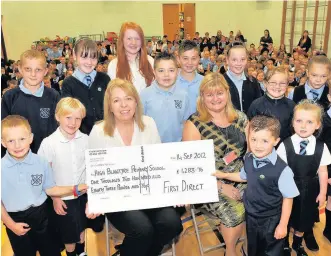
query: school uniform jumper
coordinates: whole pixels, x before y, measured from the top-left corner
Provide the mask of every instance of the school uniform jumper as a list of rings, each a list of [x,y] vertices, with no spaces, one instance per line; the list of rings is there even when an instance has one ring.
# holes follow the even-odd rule
[[[98,72],[96,73],[95,77],[90,86],[86,86],[84,78],[81,73],[77,73],[77,78],[73,76],[68,77],[63,81],[62,92],[62,97],[73,97],[81,101],[81,103],[85,106],[86,110],[86,117],[82,121],[80,131],[88,135],[92,129],[93,125],[98,121],[103,120],[103,113],[104,115],[103,107],[104,95],[108,84],[110,80],[109,76],[106,74]]]
[[[231,73],[231,71],[229,70],[223,75],[228,84],[230,88],[231,99],[234,106],[237,109],[244,112],[246,114],[252,102],[256,99],[262,96],[259,85],[256,81],[251,82],[243,73],[241,79],[236,81],[233,81],[234,77]],[[232,76],[232,78],[229,77]]]
[[[312,99],[310,91],[312,89],[308,84],[308,82],[307,81],[305,85],[297,86],[299,87],[294,88],[292,98],[295,103],[299,103],[301,100],[306,99]],[[319,89],[315,90],[319,93],[318,98],[316,101],[319,105],[320,104],[325,110],[329,108],[328,107],[330,103],[328,100],[327,96],[329,92],[328,86],[325,85]],[[308,95],[309,92],[309,97]]]
[[[277,118],[280,122],[281,126],[280,137],[282,141],[288,137],[292,134],[291,128],[291,124],[293,116],[293,112],[295,105],[293,101],[285,97],[279,99],[275,99],[271,98],[267,93],[265,95],[257,99],[253,102],[249,108],[247,115],[250,121],[254,116],[261,115],[265,115],[263,114],[271,115]]]
[[[21,84],[17,87],[6,92],[2,98],[1,107],[1,120],[2,120],[9,115],[19,115],[24,117],[28,120],[34,135],[32,143],[30,147],[33,153],[37,153],[40,145],[43,139],[53,133],[56,129],[58,125],[55,119],[55,109],[60,97],[59,93],[53,89],[46,87],[42,84],[38,91],[33,95],[23,85],[23,80]],[[2,156],[4,156],[6,151],[2,148]]]

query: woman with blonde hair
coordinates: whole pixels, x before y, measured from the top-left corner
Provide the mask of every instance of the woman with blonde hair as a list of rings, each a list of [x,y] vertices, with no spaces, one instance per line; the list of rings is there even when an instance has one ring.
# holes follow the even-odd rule
[[[139,25],[133,22],[126,22],[122,24],[117,45],[117,58],[113,59],[109,64],[108,69],[108,74],[111,79],[118,78],[124,79],[129,81],[133,83],[139,93],[143,88],[150,86],[150,85],[154,78],[153,68],[154,62],[153,58],[147,54],[143,30]]]
[[[151,144],[161,143],[160,137],[155,123],[152,118],[143,115],[142,105],[137,91],[130,81],[119,79],[114,79],[109,84],[105,93],[104,104],[104,120],[96,124],[93,128],[89,137],[89,148],[104,148]],[[180,217],[173,207],[160,208],[119,212],[107,213],[106,215],[110,222],[121,232],[126,235],[120,248],[120,256],[130,256],[134,255],[141,256],[155,256],[159,255],[165,245],[169,242],[182,231],[182,226]]]
[[[200,93],[197,105],[197,112],[190,117],[184,126],[183,135],[183,141],[200,140],[212,139],[214,143],[216,165],[216,169],[225,172],[239,172],[243,164],[243,157],[247,150],[246,135],[248,128],[248,122],[245,114],[235,109],[232,105],[229,86],[223,76],[218,73],[209,73],[204,78],[200,87]],[[214,215],[220,218],[221,222],[221,226],[220,230],[225,241],[226,247],[226,256],[236,256],[236,244],[242,233],[245,214],[244,206],[241,201],[241,193],[246,185],[241,183],[230,182],[226,180],[218,180],[219,198],[219,202],[203,204],[202,207]]]

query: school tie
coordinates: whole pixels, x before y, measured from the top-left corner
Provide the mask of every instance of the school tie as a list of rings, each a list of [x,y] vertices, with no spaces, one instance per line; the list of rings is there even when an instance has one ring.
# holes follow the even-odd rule
[[[300,150],[299,154],[302,155],[306,155],[306,148],[309,142],[308,140],[302,140],[300,143]]]
[[[270,160],[268,159],[256,160],[255,158],[256,165],[258,169],[262,164],[264,166],[270,163]]]
[[[87,84],[87,86],[90,86],[92,82],[91,76],[90,75],[86,75],[85,77]]]
[[[318,99],[319,94],[316,90],[312,89],[311,88],[310,92],[313,96],[313,101],[317,101]]]

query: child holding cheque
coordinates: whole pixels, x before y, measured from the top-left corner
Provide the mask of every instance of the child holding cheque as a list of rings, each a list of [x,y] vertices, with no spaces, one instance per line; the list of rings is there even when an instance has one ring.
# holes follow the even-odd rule
[[[88,136],[79,131],[82,121],[86,114],[86,110],[84,106],[79,100],[69,97],[65,97],[60,100],[56,107],[55,114],[56,119],[59,123],[59,128],[52,134],[43,140],[39,149],[38,154],[46,159],[51,164],[54,178],[57,185],[72,185],[85,183],[85,151],[88,147]],[[62,241],[65,245],[67,256],[83,256],[85,244],[84,238],[87,221],[85,214],[85,208],[87,199],[86,195],[74,195],[62,197],[52,197],[55,213],[56,211],[55,219]]]
[[[243,197],[246,213],[247,236],[248,242],[248,256],[263,255],[282,255],[283,251],[284,238],[287,233],[287,228],[292,208],[293,198],[300,195],[293,179],[293,172],[282,159],[278,157],[274,147],[279,143],[280,127],[280,123],[276,118],[265,116],[256,116],[250,121],[249,131],[249,144],[252,152],[245,155],[244,166],[239,173],[226,173],[218,171],[214,174],[218,178],[231,180],[238,182],[247,182],[247,188],[244,193]]]

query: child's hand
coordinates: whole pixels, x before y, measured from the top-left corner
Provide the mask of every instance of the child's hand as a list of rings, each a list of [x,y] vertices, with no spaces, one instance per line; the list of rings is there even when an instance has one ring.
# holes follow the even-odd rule
[[[86,207],[85,211],[86,217],[90,219],[94,219],[99,216],[101,215],[101,213],[95,214],[96,213],[91,213],[89,212],[88,203],[86,203]]]
[[[67,207],[65,203],[61,198],[57,197],[52,197],[53,202],[53,206],[55,211],[58,215],[65,215],[68,213],[64,210],[67,209]]]
[[[31,228],[29,228],[29,225],[25,223],[16,223],[9,229],[13,232],[18,236],[22,236],[26,234]]]
[[[316,199],[317,200],[315,201],[319,203],[319,207],[320,207],[324,206],[326,199],[326,195],[324,195],[320,193]]]
[[[276,228],[275,231],[274,236],[276,239],[280,239],[284,238],[287,234],[287,227],[283,225],[279,224]]]
[[[216,172],[212,173],[212,176],[214,176],[218,178],[223,179],[225,178],[225,173],[220,171],[216,170]]]
[[[85,184],[79,184],[78,187],[78,191],[82,193],[83,194],[87,192],[88,186]]]

